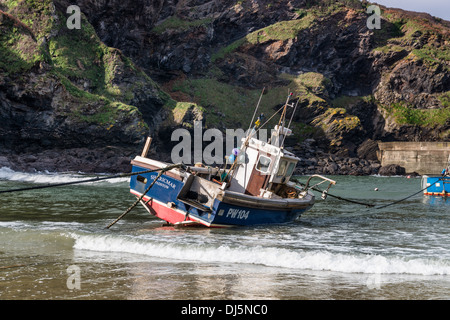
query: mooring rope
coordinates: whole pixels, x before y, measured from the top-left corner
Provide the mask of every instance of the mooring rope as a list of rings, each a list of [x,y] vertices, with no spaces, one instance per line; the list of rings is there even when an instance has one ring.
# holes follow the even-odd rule
[[[373,209],[380,209],[396,204],[408,199],[420,193],[434,185],[440,181],[444,180],[442,179],[444,178],[439,178],[438,180],[426,187],[416,192],[411,195],[401,199],[395,201],[388,204],[376,207]]]
[[[31,190],[48,188],[72,185],[85,183],[101,181],[110,179],[121,178],[148,173],[159,171],[166,168],[158,168],[160,169],[155,169],[136,172],[128,173],[122,173],[114,175],[99,177],[83,180],[78,181],[66,182],[52,184],[40,185],[31,187],[27,187],[14,189],[4,190],[0,190],[0,194],[3,193],[9,193],[25,191]]]
[[[370,207],[374,207],[374,205],[373,204],[365,203],[350,199],[348,199],[338,196],[328,193],[327,192],[327,196],[328,196],[344,201],[357,204],[364,205]],[[323,191],[317,188],[314,187],[316,186],[313,186],[308,189],[311,189],[315,191],[320,192],[322,193]],[[304,184],[296,179],[291,179],[303,186],[306,186],[306,184]]]
[[[440,181],[444,179],[443,178],[439,178],[438,180],[426,187],[404,198],[397,200],[385,205],[376,206],[376,205],[364,202],[357,201],[352,199],[349,199],[327,193],[327,195],[340,200],[356,204],[363,205],[372,209],[380,209],[399,203],[408,199],[420,193],[434,185]],[[315,191],[322,192],[322,190],[318,189],[313,186],[313,187],[308,188]],[[303,186],[305,186],[306,185],[302,183],[296,179],[291,179]]]
[[[109,228],[120,220],[132,210],[144,197],[150,190],[163,173],[174,168],[184,166],[183,164],[176,164],[164,168],[158,169],[160,172],[149,186],[135,202],[126,210],[116,219],[107,226],[106,225],[106,229],[110,229]]]

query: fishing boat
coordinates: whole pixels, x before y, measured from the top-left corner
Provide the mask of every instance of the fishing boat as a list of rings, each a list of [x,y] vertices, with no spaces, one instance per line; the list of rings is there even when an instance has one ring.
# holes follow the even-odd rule
[[[422,178],[422,187],[424,190],[424,195],[435,196],[450,196],[450,156],[449,154],[447,168],[443,169],[440,177],[432,177],[424,175]]]
[[[297,104],[289,103],[290,93],[285,104],[276,113],[282,110],[280,120],[273,130],[269,142],[257,139],[255,134],[261,126],[261,115],[242,140],[240,147],[233,149],[233,153],[229,157],[229,167],[221,168],[202,165],[188,165],[163,162],[147,157],[148,143],[141,155],[136,156],[131,162],[133,175],[130,180],[130,191],[149,213],[175,226],[195,226],[218,227],[249,226],[287,223],[295,220],[315,204],[315,196],[310,190],[311,179],[319,179],[320,183],[326,182],[329,186],[324,192],[324,197],[330,187],[337,182],[319,175],[310,176],[305,185],[300,186],[290,181],[299,158],[284,148],[285,137],[293,133],[289,128]],[[289,107],[294,109],[288,126],[286,126],[286,110]],[[255,118],[257,105],[251,124]]]

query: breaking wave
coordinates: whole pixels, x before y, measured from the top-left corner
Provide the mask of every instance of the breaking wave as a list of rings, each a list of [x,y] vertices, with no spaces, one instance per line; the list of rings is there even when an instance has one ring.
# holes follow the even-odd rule
[[[403,274],[430,275],[450,275],[450,261],[437,259],[390,257],[380,255],[358,254],[343,254],[321,251],[290,250],[281,248],[261,247],[231,247],[226,245],[216,246],[199,244],[187,245],[171,243],[162,243],[158,241],[103,235],[72,235],[75,240],[74,249],[108,252],[117,252],[149,256],[159,258],[194,262],[256,264],[272,267],[278,267],[304,270],[331,271],[347,273]]]
[[[96,176],[77,174],[56,173],[42,172],[31,173],[21,172],[15,171],[11,169],[3,166],[0,170],[0,180],[23,182],[41,184],[63,183],[68,182],[76,182],[89,179]],[[112,183],[125,182],[129,181],[129,178],[116,178],[114,179],[104,180],[100,182],[92,182],[86,183],[99,183],[103,182]]]

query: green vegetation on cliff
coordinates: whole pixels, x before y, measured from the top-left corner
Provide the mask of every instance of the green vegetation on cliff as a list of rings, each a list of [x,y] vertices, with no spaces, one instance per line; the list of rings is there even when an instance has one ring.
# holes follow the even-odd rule
[[[35,30],[40,28],[32,19],[39,19],[41,15],[37,15],[33,10],[31,15],[27,15],[28,11],[34,9],[41,9],[43,4],[39,3],[36,8],[30,7],[26,7],[26,11],[15,2],[9,0],[6,4],[10,6],[15,14],[11,14],[0,9],[0,70],[7,75],[11,75],[20,72],[28,71],[45,59],[45,51],[40,45],[35,35],[40,34]]]
[[[249,89],[224,83],[212,78],[206,79],[187,79],[176,81],[170,90],[173,94],[181,92],[201,110],[204,115],[206,127],[238,129],[237,128],[247,129],[249,125],[255,108],[262,92],[260,89]],[[284,75],[285,79],[289,81],[286,85],[266,88],[258,110],[258,114],[263,113],[266,117],[263,122],[268,121],[271,116],[281,108],[286,101],[289,92],[293,93],[291,104],[300,98],[299,104],[306,105],[302,107],[314,110],[321,109],[325,110],[326,101],[318,96],[326,91],[325,86],[330,81],[321,75],[316,73],[307,73],[299,76]],[[294,134],[298,141],[302,141],[309,135],[317,133],[323,124],[320,120],[311,125],[298,123],[293,125],[296,130]],[[278,122],[279,118],[275,117],[267,123],[266,128],[270,129]],[[346,124],[349,116],[344,111],[346,118]]]
[[[406,50],[412,53],[418,59],[423,61],[428,65],[432,67],[436,67],[440,65],[450,71],[450,46],[441,44],[442,37],[448,37],[448,31],[446,32],[444,27],[435,22],[429,21],[420,15],[414,16],[409,15],[389,9],[382,13],[384,20],[384,28],[375,31],[376,39],[386,45],[374,49],[377,50],[387,52],[391,50],[399,51],[400,50]]]
[[[120,50],[108,47],[100,41],[94,29],[83,14],[80,29],[68,29],[66,25],[67,15],[56,10],[52,1],[28,1],[6,1],[5,5],[8,12],[0,11],[0,72],[9,77],[15,78],[20,74],[26,74],[34,69],[40,73],[44,72],[48,76],[57,78],[72,98],[62,102],[70,108],[59,107],[61,114],[74,120],[103,126],[108,129],[115,125],[135,119],[141,119],[135,124],[135,129],[144,134],[148,127],[137,107],[132,105],[136,91],[142,91],[146,88],[151,88],[158,94],[158,87],[146,74],[135,67],[129,58],[125,57]],[[126,76],[130,84],[123,85],[123,79],[117,79]]]
[[[242,46],[249,45],[253,45],[265,43],[265,42],[281,40],[281,41],[291,39],[296,37],[300,31],[310,27],[316,20],[316,16],[312,13],[307,13],[297,20],[282,21],[261,29],[255,31],[240,39],[235,41],[226,47],[221,49],[211,57],[212,62],[214,62],[218,59],[222,59],[229,53],[234,51]]]
[[[393,116],[398,124],[408,124],[428,127],[432,128],[441,125],[445,125],[450,118],[450,107],[441,108],[437,109],[417,109],[407,105],[404,103],[395,103],[390,106],[384,106],[384,108],[388,113],[389,115]]]

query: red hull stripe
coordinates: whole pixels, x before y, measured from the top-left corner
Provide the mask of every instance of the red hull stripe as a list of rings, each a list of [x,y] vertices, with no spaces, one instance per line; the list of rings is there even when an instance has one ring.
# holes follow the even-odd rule
[[[186,212],[177,209],[171,208],[155,199],[151,199],[147,204],[147,209],[150,213],[155,215],[155,216],[172,224],[181,223],[181,222],[190,221],[196,222],[207,226],[211,226],[210,225],[200,220],[193,219],[188,215],[186,219]],[[143,195],[131,189],[130,192],[138,197]],[[143,201],[146,202],[151,198],[147,196],[144,196]]]

